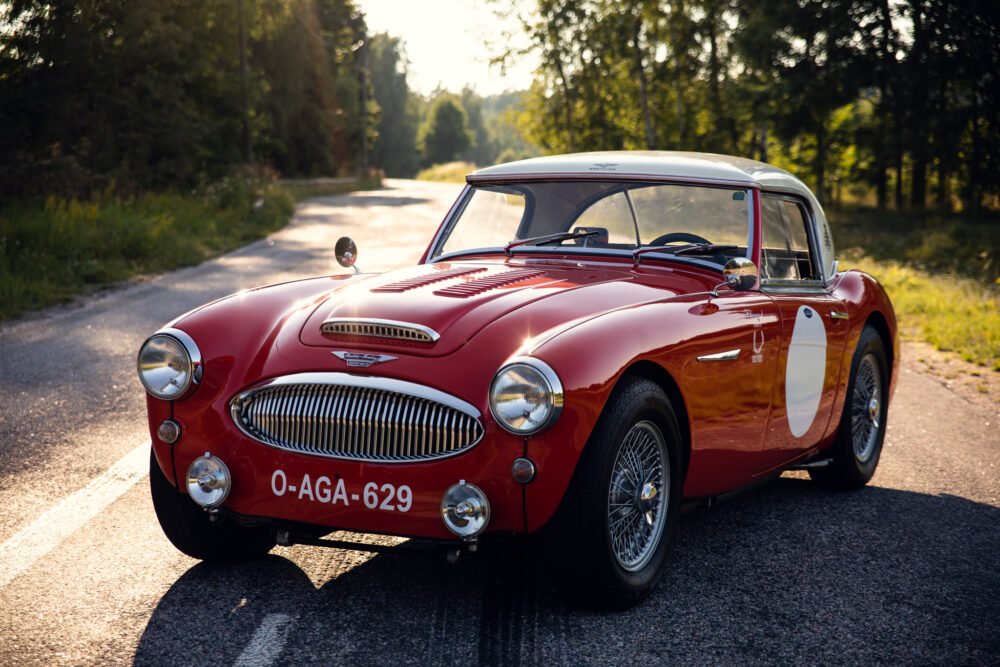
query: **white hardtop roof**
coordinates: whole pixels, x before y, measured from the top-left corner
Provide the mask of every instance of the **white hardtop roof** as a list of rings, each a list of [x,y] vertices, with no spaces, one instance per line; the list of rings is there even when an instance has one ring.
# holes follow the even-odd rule
[[[765,163],[745,158],[709,153],[665,151],[607,151],[568,154],[527,159],[488,167],[477,171],[467,177],[469,183],[546,178],[595,178],[606,177],[614,179],[643,178],[655,178],[741,187],[759,187],[765,190],[803,197],[810,205],[817,232],[824,275],[830,278],[834,271],[834,249],[827,220],[820,204],[806,185],[790,173]]]
[[[588,175],[659,177],[727,183],[738,185],[770,187],[809,192],[803,183],[786,171],[755,160],[718,154],[690,152],[660,151],[608,151],[567,154],[527,159],[480,169],[469,176],[469,181],[482,181],[497,177],[505,180],[512,177],[565,176]]]

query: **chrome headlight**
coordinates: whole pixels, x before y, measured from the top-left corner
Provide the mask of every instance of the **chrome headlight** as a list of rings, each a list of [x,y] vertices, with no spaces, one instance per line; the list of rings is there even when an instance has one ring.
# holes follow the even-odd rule
[[[202,371],[202,361],[200,352],[191,337],[181,331],[174,329],[166,329],[150,337],[142,346],[138,355],[137,366],[140,380],[146,390],[157,399],[170,400],[181,398],[187,393],[191,386],[200,382]]]
[[[516,435],[530,435],[538,432],[554,423],[561,411],[563,403],[563,389],[556,373],[545,363],[533,358],[516,358],[497,373],[491,385],[489,401],[492,415],[504,429]]]

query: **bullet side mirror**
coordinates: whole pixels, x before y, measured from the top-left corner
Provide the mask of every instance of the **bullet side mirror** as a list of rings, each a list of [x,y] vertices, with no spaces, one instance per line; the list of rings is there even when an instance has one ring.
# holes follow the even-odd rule
[[[354,268],[355,273],[361,273],[355,264],[357,257],[357,247],[354,241],[349,237],[344,236],[337,240],[335,247],[335,258],[339,265],[346,268]]]

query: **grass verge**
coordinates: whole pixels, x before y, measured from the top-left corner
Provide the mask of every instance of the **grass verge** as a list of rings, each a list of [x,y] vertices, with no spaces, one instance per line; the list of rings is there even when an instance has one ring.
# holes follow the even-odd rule
[[[948,274],[934,275],[925,270],[891,260],[876,260],[855,250],[843,253],[841,264],[842,268],[858,268],[876,277],[885,288],[893,303],[902,335],[926,340],[940,350],[956,352],[965,360],[1000,372],[1000,295],[995,287],[984,285],[979,281]]]
[[[377,189],[382,187],[381,177],[373,175],[362,178],[339,178],[294,180],[280,181],[278,186],[297,202],[318,197],[334,196],[360,190],[368,190]]]
[[[438,181],[442,182],[465,183],[465,178],[467,174],[471,173],[477,169],[476,165],[469,162],[451,162],[432,166],[419,172],[416,177],[417,180]]]
[[[277,183],[264,171],[250,170],[238,173],[195,194],[145,194],[127,199],[105,193],[84,201],[50,197],[43,203],[16,202],[0,208],[0,321],[26,312],[69,300],[82,293],[142,274],[166,271],[198,263],[258,239],[287,225],[297,200],[381,187],[381,180],[375,176],[363,179],[318,179]]]
[[[257,239],[286,225],[294,209],[293,197],[275,185],[238,174],[195,194],[146,194],[127,199],[105,194],[84,201],[49,198],[43,203],[11,203],[0,209],[0,320],[68,300],[77,295],[143,273],[160,272],[195,264]]]

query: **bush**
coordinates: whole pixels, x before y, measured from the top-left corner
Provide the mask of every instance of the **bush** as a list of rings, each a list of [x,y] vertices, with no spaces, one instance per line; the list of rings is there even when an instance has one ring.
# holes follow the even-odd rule
[[[106,191],[85,200],[48,197],[43,204],[22,202],[10,204],[0,211],[0,319],[69,299],[81,292],[144,273],[159,272],[197,263],[263,236],[286,225],[295,207],[292,198],[274,183],[273,175],[259,169],[238,172],[193,194],[162,193],[123,198]]]

